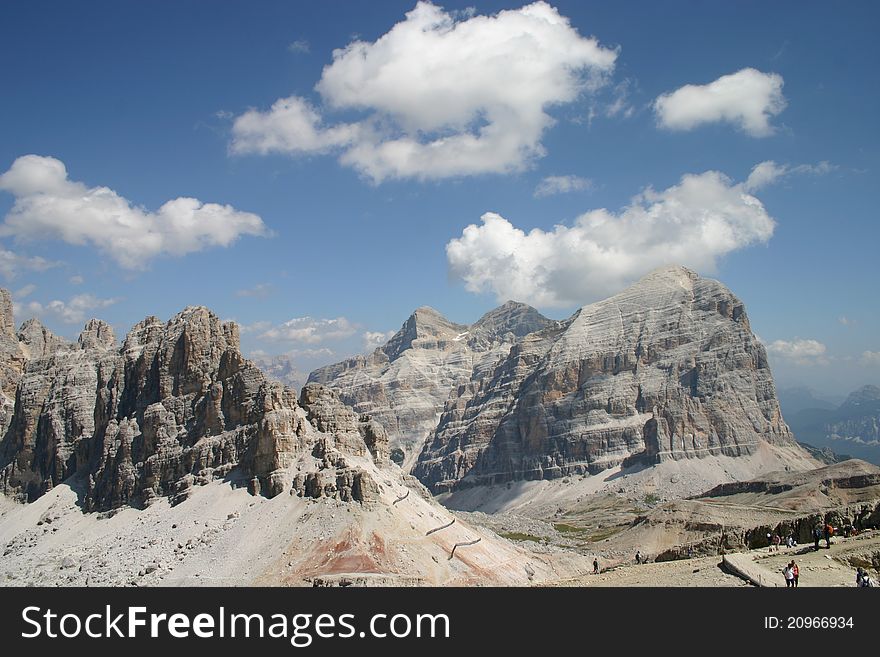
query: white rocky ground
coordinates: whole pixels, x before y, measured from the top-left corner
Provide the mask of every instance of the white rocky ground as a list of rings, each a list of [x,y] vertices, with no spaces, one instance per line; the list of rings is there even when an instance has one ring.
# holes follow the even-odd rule
[[[312,585],[316,584],[461,585],[529,585],[567,577],[588,571],[587,559],[568,553],[533,554],[483,528],[468,524],[420,495],[419,487],[408,488],[396,478],[380,478],[380,501],[365,505],[325,498],[313,500],[284,493],[270,500],[219,481],[197,488],[189,499],[173,507],[163,498],[143,510],[127,507],[108,513],[82,513],[77,504],[77,493],[67,484],[57,487],[31,504],[20,505],[3,498],[0,507],[0,585],[164,585]],[[455,543],[467,543],[480,539],[477,544],[458,547],[450,559]],[[427,535],[429,531],[454,521],[451,526]]]

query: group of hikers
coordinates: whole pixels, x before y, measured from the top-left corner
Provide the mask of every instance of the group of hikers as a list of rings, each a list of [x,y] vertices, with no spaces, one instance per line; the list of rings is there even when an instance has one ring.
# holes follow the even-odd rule
[[[814,540],[814,548],[817,552],[820,549],[819,544],[823,537],[826,543],[826,548],[830,548],[831,544],[831,538],[834,534],[835,530],[831,524],[827,523],[823,525],[816,524],[811,533]],[[777,533],[772,533],[768,532],[766,535],[770,552],[779,551],[784,539]],[[785,545],[789,548],[797,547],[798,543],[793,533],[790,533],[785,539]]]

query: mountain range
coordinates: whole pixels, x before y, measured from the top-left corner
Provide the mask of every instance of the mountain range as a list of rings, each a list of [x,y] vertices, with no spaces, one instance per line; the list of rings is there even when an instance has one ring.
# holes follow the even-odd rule
[[[617,296],[583,307],[565,321],[549,321],[527,305],[508,303],[469,326],[453,324],[431,309],[419,308],[389,342],[368,356],[351,359],[313,372],[308,379],[332,387],[348,405],[377,417],[387,428],[392,447],[402,446],[409,452],[404,465],[436,493],[469,486],[597,473],[624,464],[705,457],[710,455],[745,456],[763,448],[792,450],[794,462],[803,457],[782,417],[764,347],[752,332],[743,303],[721,284],[678,266],[659,268]]]
[[[880,388],[874,385],[866,385],[851,393],[840,405],[809,406],[787,415],[789,424],[798,440],[820,448],[828,448],[835,452],[847,454],[880,465]]]

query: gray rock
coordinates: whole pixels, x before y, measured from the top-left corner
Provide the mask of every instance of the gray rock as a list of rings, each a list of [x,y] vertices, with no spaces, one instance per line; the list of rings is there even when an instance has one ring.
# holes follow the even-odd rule
[[[313,371],[308,381],[326,385],[336,391],[343,402],[353,407],[357,412],[370,415],[387,430],[391,448],[400,449],[405,456],[404,467],[411,465],[428,436],[432,434],[451,391],[484,373],[509,352],[511,346],[528,333],[556,324],[525,304],[509,302],[485,315],[473,325],[461,325],[449,321],[431,307],[418,308],[387,343],[367,356],[360,356]]]
[[[743,303],[721,284],[678,266],[659,269],[618,295],[580,309],[569,320],[526,336],[491,370],[474,373],[468,382],[453,390],[434,433],[424,447],[413,473],[436,493],[462,487],[524,479],[542,479],[597,472],[636,458],[648,463],[723,454],[733,456],[753,454],[761,442],[795,447],[793,438],[782,418],[764,347],[752,334]]]
[[[293,390],[267,379],[257,366],[240,355],[238,326],[222,322],[205,307],[189,307],[165,323],[152,316],[135,325],[119,347],[109,324],[90,319],[75,346],[54,336],[35,320],[25,323],[17,336],[12,331],[11,300],[7,291],[0,289],[0,422],[5,430],[0,445],[0,491],[23,502],[33,500],[74,475],[82,481],[82,504],[86,510],[107,510],[123,505],[144,506],[165,495],[175,504],[188,498],[194,487],[227,476],[251,482],[251,491],[273,497],[291,486],[291,463],[307,456],[315,470],[306,470],[302,493],[329,490],[324,479],[333,480],[333,495],[347,501],[365,501],[376,497],[377,487],[361,469],[345,462],[345,455],[370,456],[377,465],[388,462],[387,438],[380,424],[347,408],[332,391],[317,385],[310,388],[301,408]],[[321,451],[321,460],[309,455]]]

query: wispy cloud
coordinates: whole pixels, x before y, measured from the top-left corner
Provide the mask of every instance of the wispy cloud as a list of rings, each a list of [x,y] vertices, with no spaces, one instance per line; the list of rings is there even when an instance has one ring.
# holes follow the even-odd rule
[[[93,311],[104,309],[119,302],[122,298],[99,298],[91,294],[81,294],[73,297],[67,301],[59,300],[53,300],[44,304],[34,301],[14,305],[14,312],[17,317],[24,319],[32,317],[53,317],[67,324],[83,324],[86,319],[90,318]]]
[[[830,362],[826,354],[827,348],[823,343],[813,339],[794,338],[793,340],[776,340],[766,345],[767,352],[798,365],[826,365]]]
[[[394,330],[383,332],[367,331],[362,334],[363,341],[363,346],[365,351],[371,351],[383,345],[396,333]]]
[[[241,289],[235,292],[235,296],[242,298],[266,298],[273,292],[273,286],[270,284],[260,283],[251,288]]]
[[[822,161],[816,164],[802,164],[798,165],[778,164],[771,160],[760,162],[753,168],[744,186],[747,191],[752,192],[776,183],[785,178],[792,175],[825,175],[838,169],[837,165],[832,164],[827,161]]]
[[[541,180],[537,186],[533,194],[535,198],[539,198],[566,193],[588,191],[594,189],[594,183],[591,179],[572,175],[562,175],[560,176],[548,176]]]
[[[37,256],[28,256],[4,249],[0,245],[0,273],[6,280],[11,280],[20,274],[21,271],[44,271],[58,266],[62,263],[50,261],[44,258]]]
[[[289,52],[296,53],[308,54],[310,51],[310,45],[308,41],[303,39],[299,39],[290,43],[287,48]]]
[[[306,316],[292,319],[279,325],[268,328],[259,335],[259,339],[277,342],[285,342],[309,344],[315,344],[348,338],[354,335],[358,331],[358,326],[344,317],[339,317],[332,319],[318,319]]]

